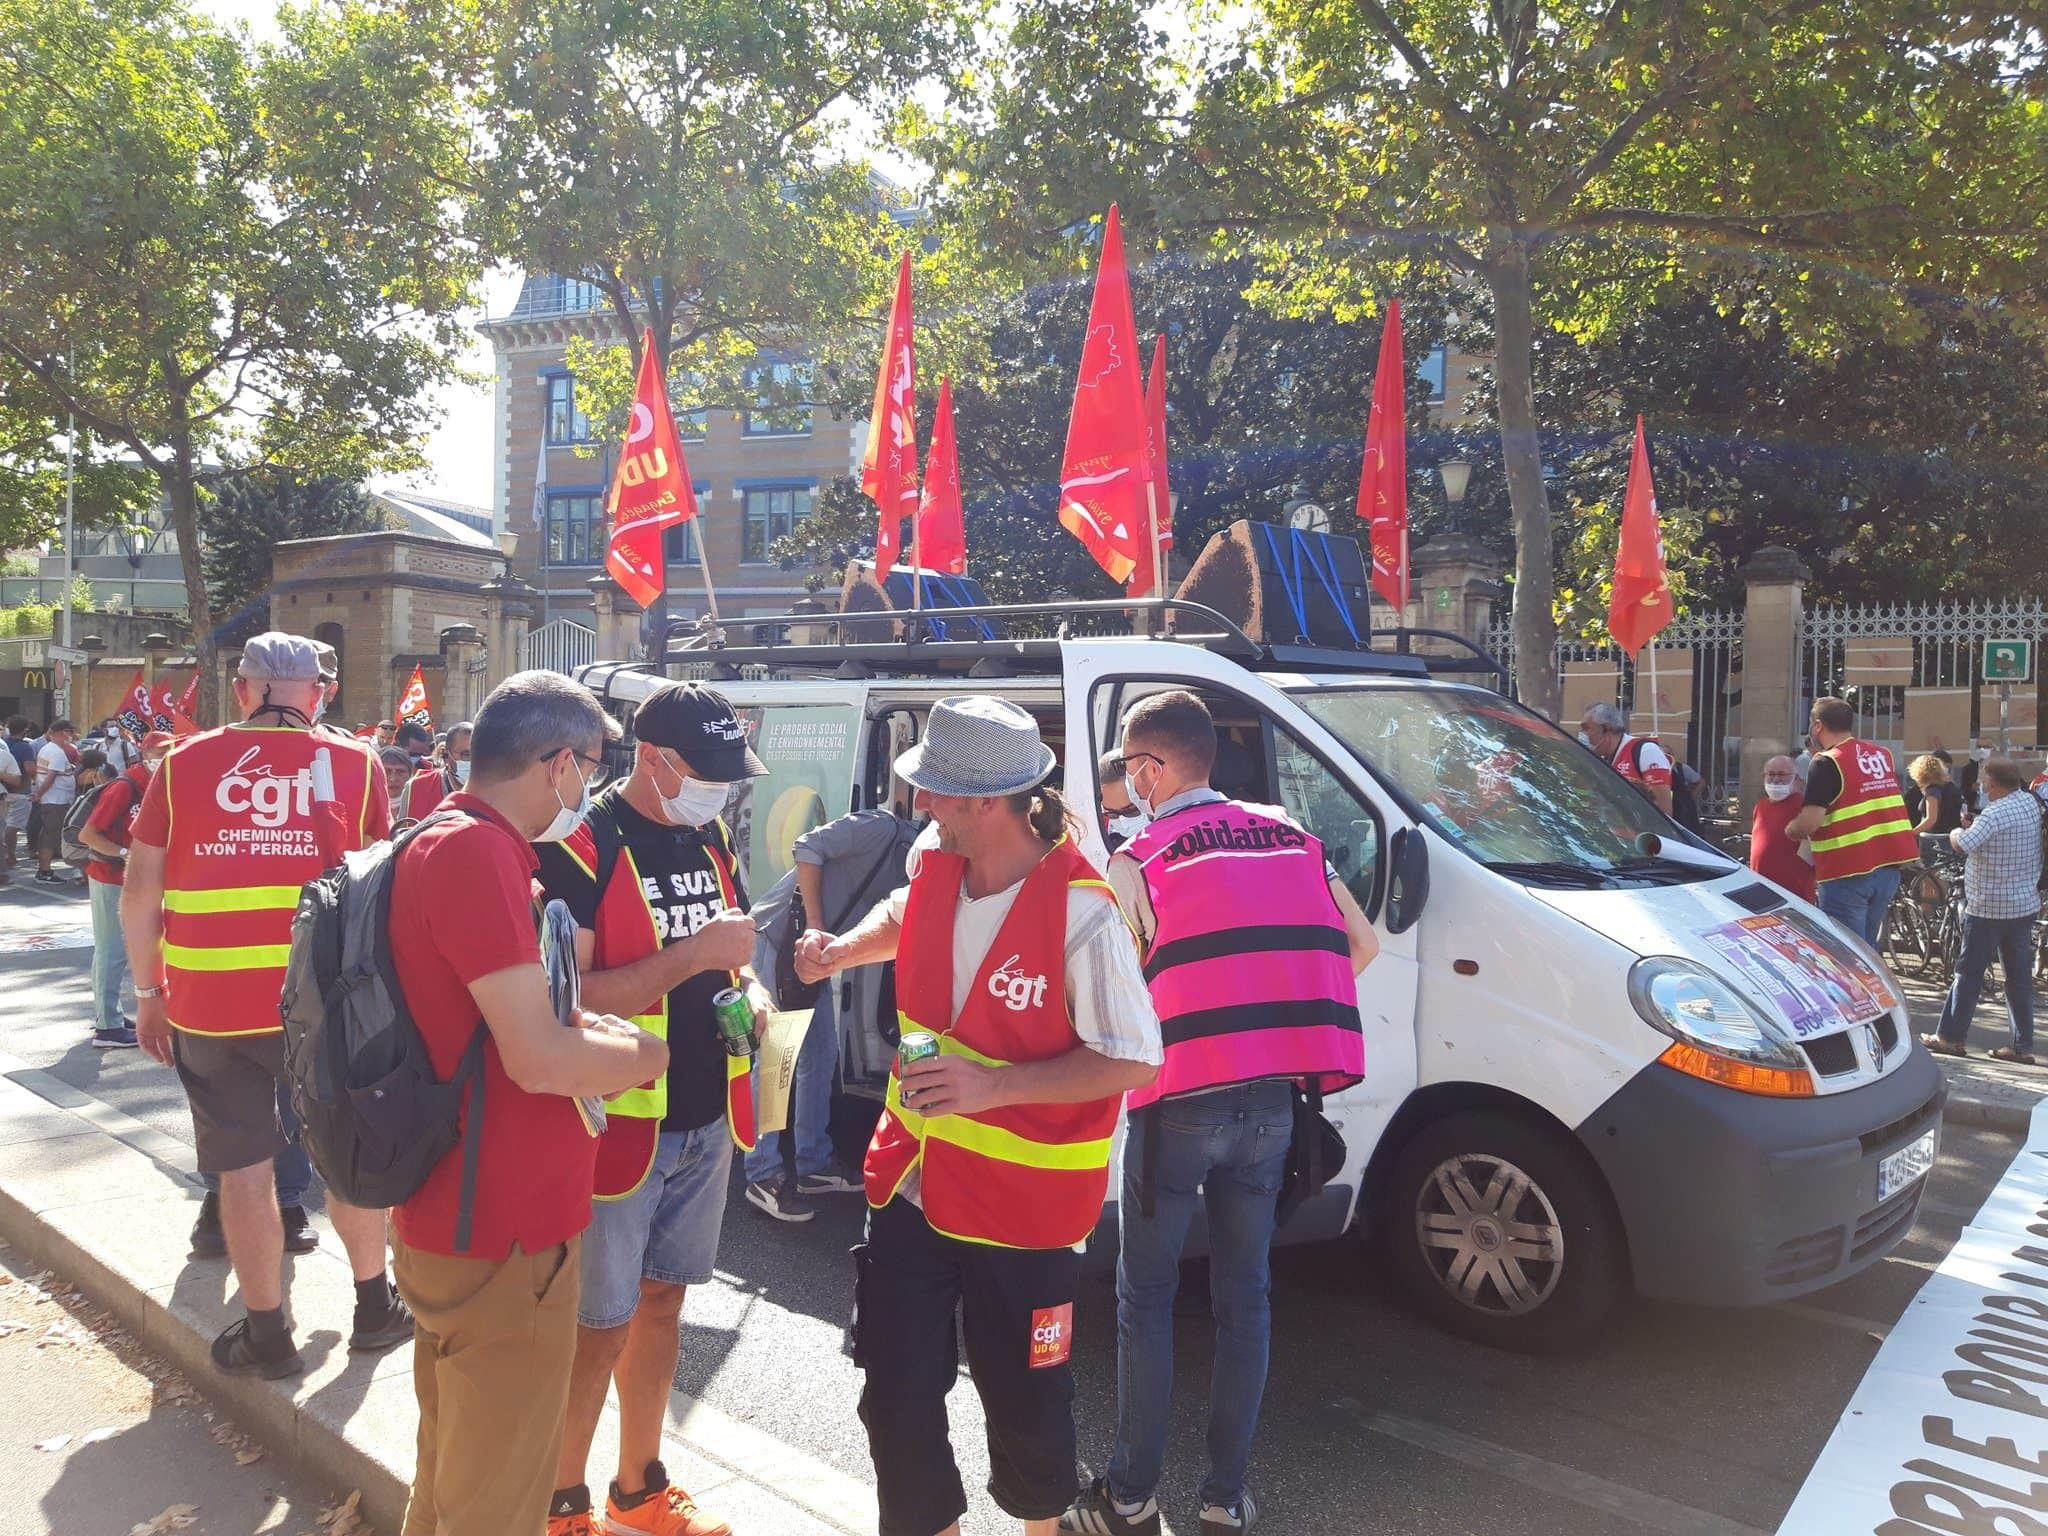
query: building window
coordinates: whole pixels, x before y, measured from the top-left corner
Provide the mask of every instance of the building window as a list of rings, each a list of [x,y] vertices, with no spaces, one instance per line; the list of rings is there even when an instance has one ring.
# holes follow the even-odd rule
[[[566,278],[562,280],[562,309],[566,312],[586,311],[603,307],[608,299],[598,284],[582,279]]]
[[[1447,345],[1439,344],[1424,357],[1418,369],[1419,376],[1429,389],[1428,401],[1432,404],[1443,404],[1446,398],[1447,360]]]
[[[801,364],[776,363],[748,369],[744,380],[756,404],[743,414],[743,434],[748,437],[802,435],[810,432],[812,412],[808,404],[801,403],[809,388],[809,369]]]
[[[747,488],[744,492],[744,530],[742,560],[746,563],[769,563],[772,559],[770,551],[774,541],[791,533],[810,512],[812,491],[804,487]]]
[[[566,373],[550,374],[547,380],[545,429],[546,441],[551,445],[581,443],[591,440],[588,420],[577,407],[574,375]]]
[[[665,559],[670,564],[685,564],[694,565],[699,563],[698,546],[696,536],[696,519],[668,528],[664,533]],[[698,493],[700,501],[704,493],[700,486]]]
[[[605,544],[605,532],[601,496],[593,491],[549,495],[546,555],[551,566],[595,565],[602,561]]]

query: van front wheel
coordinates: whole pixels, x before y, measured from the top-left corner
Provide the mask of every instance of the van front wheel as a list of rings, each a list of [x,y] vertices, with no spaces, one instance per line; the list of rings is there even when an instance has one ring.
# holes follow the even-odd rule
[[[1497,1114],[1454,1115],[1424,1129],[1406,1144],[1396,1162],[1388,1190],[1387,1231],[1393,1267],[1414,1306],[1442,1327],[1482,1343],[1525,1353],[1568,1349],[1587,1337],[1614,1306],[1624,1283],[1623,1244],[1611,1203],[1587,1160],[1555,1134]]]

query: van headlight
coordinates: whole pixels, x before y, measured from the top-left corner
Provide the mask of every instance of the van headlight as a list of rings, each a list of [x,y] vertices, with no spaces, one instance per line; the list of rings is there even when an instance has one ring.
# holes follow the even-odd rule
[[[1677,957],[1659,956],[1639,960],[1629,972],[1629,994],[1639,1014],[1649,1025],[1675,1040],[1660,1056],[1660,1063],[1684,1073],[1745,1092],[1784,1097],[1811,1097],[1815,1092],[1812,1076],[1797,1049],[1773,1033],[1756,1009],[1711,971]]]

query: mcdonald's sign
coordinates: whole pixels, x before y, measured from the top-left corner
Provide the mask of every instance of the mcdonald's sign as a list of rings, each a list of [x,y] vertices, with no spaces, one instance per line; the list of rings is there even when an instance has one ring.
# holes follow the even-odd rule
[[[40,670],[25,670],[22,675],[24,691],[37,690],[48,691],[52,685],[49,672]]]

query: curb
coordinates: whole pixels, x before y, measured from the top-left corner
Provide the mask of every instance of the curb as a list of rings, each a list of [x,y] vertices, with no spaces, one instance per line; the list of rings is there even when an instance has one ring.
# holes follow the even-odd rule
[[[2032,1122],[2034,1112],[2032,1107],[1958,1095],[1952,1088],[1943,1113],[1945,1123],[1982,1129],[2018,1140],[2025,1140]]]

